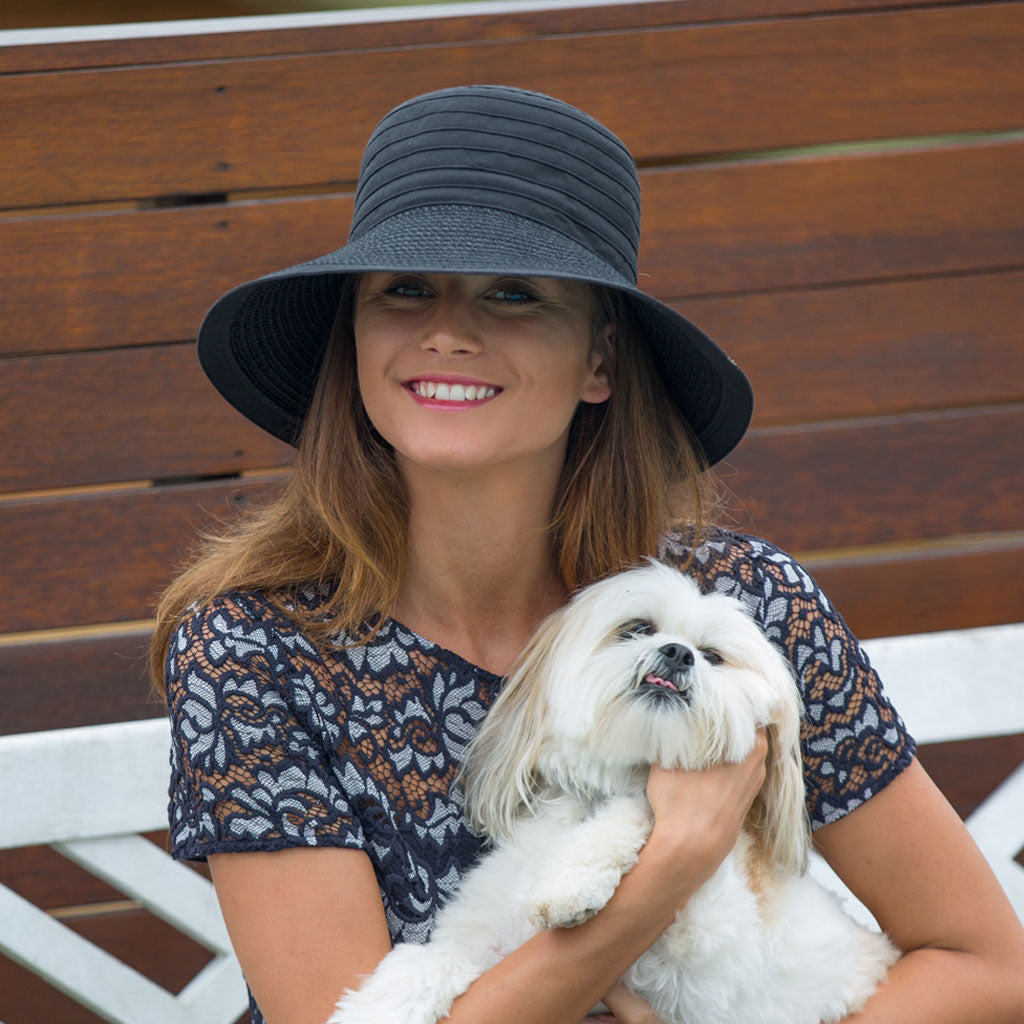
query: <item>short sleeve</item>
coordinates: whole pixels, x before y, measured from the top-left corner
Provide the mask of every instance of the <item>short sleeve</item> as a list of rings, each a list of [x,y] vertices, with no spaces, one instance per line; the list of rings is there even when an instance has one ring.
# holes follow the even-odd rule
[[[279,631],[280,616],[269,605],[244,595],[229,595],[190,612],[173,635],[167,657],[165,682],[172,735],[169,819],[174,857],[201,860],[211,853],[328,845],[364,848],[366,839],[342,784],[330,768],[332,708],[323,706],[322,689],[313,685],[305,659],[315,652],[300,633]]]
[[[792,556],[762,539],[728,534],[695,550],[691,571],[704,589],[732,594],[740,600],[771,641],[792,665],[805,707],[801,733],[807,807],[812,827],[817,828],[843,817],[886,786],[912,761],[916,748],[861,645],[811,575]]]

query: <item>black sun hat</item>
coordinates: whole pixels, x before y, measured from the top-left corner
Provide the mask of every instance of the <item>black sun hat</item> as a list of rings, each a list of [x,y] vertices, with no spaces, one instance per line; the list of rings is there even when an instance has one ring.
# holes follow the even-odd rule
[[[640,229],[640,189],[634,160],[622,141],[592,117],[554,97],[506,86],[480,85],[447,89],[413,98],[387,113],[371,135],[363,156],[348,243],[337,251],[238,286],[219,299],[207,313],[198,335],[199,362],[218,391],[250,420],[285,442],[295,444],[314,390],[326,342],[338,307],[342,278],[350,272],[406,271],[560,277],[609,286],[628,296],[637,326],[647,340],[666,389],[713,464],[733,450],[749,424],[753,404],[749,382],[733,361],[692,322],[637,288],[637,260]]]

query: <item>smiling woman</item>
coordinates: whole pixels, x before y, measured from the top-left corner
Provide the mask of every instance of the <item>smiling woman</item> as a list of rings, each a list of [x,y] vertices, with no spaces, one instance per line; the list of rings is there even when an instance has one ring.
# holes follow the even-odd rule
[[[253,1022],[323,1022],[344,989],[357,987],[396,942],[420,942],[481,851],[454,781],[467,746],[531,634],[579,588],[656,556],[707,590],[732,594],[792,667],[806,711],[802,749],[804,801],[820,847],[905,953],[862,1020],[1019,1021],[1021,929],[976,848],[915,761],[913,744],[854,637],[806,571],[771,543],[709,526],[715,487],[707,469],[734,449],[750,421],[752,396],[744,374],[698,326],[636,287],[641,198],[635,165],[626,147],[599,122],[552,97],[503,86],[466,86],[414,98],[385,115],[366,146],[348,244],[330,254],[239,286],[213,305],[199,332],[199,360],[216,387],[245,417],[299,448],[296,467],[278,496],[208,543],[165,595],[153,648],[153,676],[166,691],[174,735],[171,822],[175,856],[208,860],[229,931],[253,994]],[[642,762],[655,826],[636,863],[603,909],[579,927],[539,930],[483,974],[450,1006],[450,1022],[574,1024],[601,998],[622,1024],[651,1022],[651,1010],[618,980],[722,863],[765,779],[765,741],[743,760],[692,773]],[[560,695],[571,716],[586,678],[564,680]],[[667,670],[648,680],[656,699],[675,699]]]

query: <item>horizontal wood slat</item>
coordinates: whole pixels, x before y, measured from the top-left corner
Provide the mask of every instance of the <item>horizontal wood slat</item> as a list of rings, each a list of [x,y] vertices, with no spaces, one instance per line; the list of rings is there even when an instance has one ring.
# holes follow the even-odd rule
[[[392,106],[417,93],[473,81],[498,81],[546,91],[583,107],[622,136],[641,164],[686,156],[874,138],[1020,128],[1024,83],[1014,68],[1024,42],[1024,6],[1008,5],[867,13],[855,15],[515,40],[491,40],[435,47],[423,53],[388,47],[356,52],[11,76],[5,83],[6,100],[14,116],[6,133],[12,151],[0,171],[0,204],[7,207],[354,181],[364,142],[378,119]],[[328,128],[324,111],[344,111],[343,121]]]
[[[764,428],[754,431],[728,460],[735,473],[724,480],[748,511],[738,523],[795,551],[1018,529],[1024,494],[1017,439],[1024,431],[1024,409],[1013,407],[837,424],[824,428]],[[0,632],[143,618],[151,613],[153,598],[167,580],[201,517],[199,505],[226,513],[232,494],[253,495],[266,483],[254,481],[238,485],[220,482],[44,499],[22,499],[0,504],[0,582],[20,597],[0,610]],[[69,538],[69,543],[55,544],[53,538]]]
[[[247,422],[217,394],[199,367],[192,342],[177,345],[5,360],[0,378],[0,434],[13,442],[0,453],[0,490],[25,490],[105,482],[234,474],[247,468],[284,465],[290,462],[295,450]]]
[[[1024,603],[1024,541],[1007,540],[987,548],[892,552],[872,558],[809,558],[806,565],[857,635],[864,638],[970,627],[1017,621]],[[0,734],[149,718],[162,713],[162,702],[150,695],[146,661],[148,637],[130,634],[0,646]],[[167,567],[153,566],[148,569],[156,587],[170,573]]]
[[[1024,272],[916,280],[675,302],[676,308],[696,322],[734,357],[750,378],[755,394],[754,424],[764,426],[822,419],[879,415],[969,405],[1024,401],[1024,344],[1020,343],[1024,316]]]
[[[818,419],[879,415],[990,402],[1024,402],[1024,355],[1019,326],[1024,320],[1024,273],[1016,272],[676,303],[735,356],[752,380],[756,397],[755,425],[796,423]],[[293,450],[246,422],[213,390],[198,366],[192,342],[164,346],[8,359],[0,377],[0,431],[10,442],[0,452],[0,490],[21,490],[155,478],[218,475],[290,463]]]
[[[104,636],[30,642],[0,645],[0,735],[149,718],[163,714],[163,704],[151,695],[147,676],[149,634],[113,632]]]
[[[752,530],[792,550],[845,547],[1019,529],[1024,498],[1024,477],[1020,472],[1020,437],[1024,435],[1024,406],[1012,406],[983,410],[940,413],[808,427],[759,428],[752,431],[727,461],[736,474],[723,480],[738,500],[746,505]]]
[[[878,0],[680,0],[653,3],[612,5],[600,7],[570,6],[465,16],[453,11],[446,17],[416,17],[416,7],[408,8],[402,21],[380,20],[379,11],[354,11],[338,23],[296,28],[286,28],[287,18],[280,18],[270,29],[243,29],[245,22],[235,22],[238,31],[164,35],[147,37],[56,42],[46,45],[0,45],[0,73],[251,57],[387,46],[413,46],[476,40],[516,38],[581,32],[720,22],[758,18],[772,19],[878,9]],[[886,9],[921,7],[921,0],[885,0]],[[963,0],[932,0],[926,5],[933,8],[965,6]]]
[[[1024,540],[1009,539],[983,547],[964,546],[943,549],[892,551],[869,557],[811,557],[805,564],[853,630],[862,639],[1019,622],[1024,604]]]
[[[1006,143],[859,156],[851,159],[819,158],[643,172],[645,235],[640,256],[644,289],[666,298],[809,287],[838,283],[1024,266],[1024,222],[1019,181],[1024,179],[1024,144]],[[205,309],[223,292],[250,278],[322,254],[343,244],[352,208],[349,196],[273,200],[159,210],[0,220],[0,318],[7,325],[1,351],[21,353],[148,343],[193,338]]]
[[[149,617],[161,592],[203,526],[210,526],[211,516],[227,520],[240,501],[248,500],[268,485],[264,482],[216,482],[141,489],[94,496],[67,495],[55,498],[18,500],[0,504],[0,579],[12,586],[20,598],[0,612],[0,633],[58,626],[130,620]]]

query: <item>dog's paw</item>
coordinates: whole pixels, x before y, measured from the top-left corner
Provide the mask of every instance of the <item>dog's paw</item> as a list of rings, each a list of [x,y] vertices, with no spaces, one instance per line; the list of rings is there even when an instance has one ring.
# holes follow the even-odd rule
[[[538,881],[533,890],[527,911],[531,924],[540,929],[570,927],[583,923],[605,906],[613,894],[621,878],[622,872],[613,868],[587,872],[586,877],[581,877],[579,869],[568,867],[559,872],[548,872]]]

